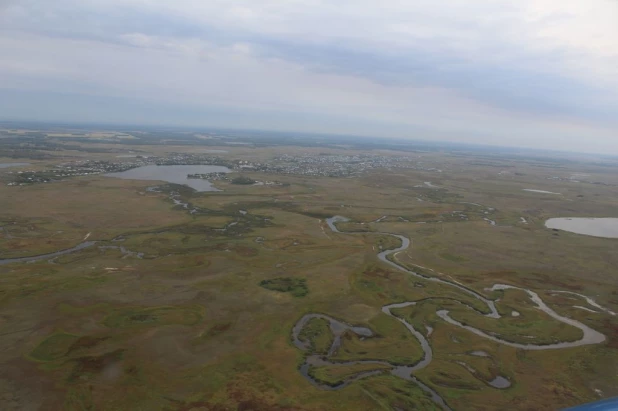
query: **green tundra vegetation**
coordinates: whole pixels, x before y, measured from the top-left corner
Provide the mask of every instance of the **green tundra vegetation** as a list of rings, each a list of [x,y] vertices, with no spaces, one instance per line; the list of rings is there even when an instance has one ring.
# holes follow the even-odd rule
[[[410,167],[375,168],[354,176],[336,177],[242,171],[247,181],[276,181],[280,184],[249,185],[223,179],[212,182],[221,191],[201,192],[163,182],[118,179],[90,174],[42,184],[9,187],[11,169],[0,169],[0,259],[34,256],[67,249],[86,241],[97,242],[79,251],[28,263],[0,263],[0,408],[8,410],[50,409],[85,410],[342,410],[441,409],[420,386],[390,373],[392,367],[375,363],[339,364],[347,361],[372,360],[411,365],[423,359],[423,347],[400,320],[405,320],[426,337],[434,355],[430,364],[413,375],[455,410],[528,409],[557,409],[618,394],[618,329],[616,317],[589,304],[580,296],[553,291],[569,291],[588,296],[607,309],[618,313],[617,240],[585,236],[544,228],[546,218],[575,216],[612,217],[618,208],[618,165],[607,160],[547,161],[541,159],[443,151],[404,153],[382,149],[381,156],[410,156]],[[542,312],[523,290],[489,291],[497,282],[535,291],[558,314],[576,320],[607,336],[604,342],[572,348],[536,351],[506,346],[444,321],[435,312],[447,309],[451,318],[511,342],[542,344],[580,340],[583,332]],[[102,150],[56,150],[43,157],[28,154],[31,169],[44,170],[66,162],[89,159],[113,161],[119,149],[164,156],[196,147],[79,141],[70,144]],[[364,371],[379,371],[338,390],[324,390],[304,377],[299,369],[309,355],[326,355],[336,339],[327,319],[310,319],[298,337],[309,346],[305,352],[293,343],[292,328],[307,313],[318,313],[373,331],[370,339],[346,330],[329,364],[309,368],[309,376],[333,387]],[[223,159],[265,162],[283,155],[362,154],[355,147],[224,147]],[[401,247],[399,239],[378,233],[395,233],[411,238],[411,246],[387,258],[422,275],[413,276],[376,258],[380,251]],[[438,283],[433,278],[457,283],[495,302],[502,319],[487,318],[487,305],[462,289]],[[351,219],[336,233],[329,229],[326,219],[337,214]],[[416,300],[417,304],[391,310],[395,318],[382,311],[384,305]],[[512,386],[500,390],[487,383],[501,375]],[[572,173],[586,173],[595,184],[569,180]],[[526,187],[562,193],[554,196],[525,191]]]
[[[269,290],[281,292],[286,292],[296,297],[302,297],[308,294],[309,291],[306,283],[306,279],[302,279],[286,277],[281,277],[267,280],[263,280],[258,284],[262,287]]]
[[[256,181],[249,177],[245,176],[240,176],[232,179],[231,182],[232,184],[241,185],[251,185],[256,183]]]

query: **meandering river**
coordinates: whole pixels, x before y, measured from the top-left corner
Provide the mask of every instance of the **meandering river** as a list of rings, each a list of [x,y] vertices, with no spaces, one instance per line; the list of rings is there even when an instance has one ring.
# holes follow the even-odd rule
[[[394,314],[392,310],[416,305],[419,301],[428,301],[424,299],[389,304],[382,307],[382,312],[400,322],[418,341],[423,351],[423,358],[416,363],[403,365],[391,363],[387,361],[363,360],[355,361],[335,361],[330,359],[337,351],[341,345],[341,338],[345,332],[351,332],[362,338],[371,338],[375,335],[370,328],[354,326],[324,314],[310,313],[303,316],[294,326],[292,332],[292,339],[295,346],[301,350],[306,351],[310,350],[310,344],[299,337],[303,329],[311,319],[318,318],[328,321],[334,339],[326,355],[308,355],[300,368],[302,375],[313,384],[322,389],[335,390],[343,388],[353,382],[389,371],[392,375],[415,383],[430,396],[435,403],[447,411],[451,409],[440,395],[417,378],[414,373],[428,366],[433,358],[432,348],[424,334],[404,319]],[[449,324],[462,328],[479,336],[507,346],[528,350],[539,350],[562,349],[602,343],[606,338],[603,334],[574,319],[562,316],[547,306],[538,294],[528,289],[505,284],[495,284],[487,291],[518,289],[526,292],[537,308],[556,320],[577,328],[583,332],[580,340],[541,345],[515,343],[487,333],[481,330],[461,323],[450,317],[448,310],[437,310],[436,315]],[[325,221],[334,233],[350,235],[362,235],[369,234],[386,235],[398,238],[401,242],[401,246],[394,249],[382,251],[376,256],[384,263],[408,274],[429,281],[456,288],[480,301],[486,306],[486,310],[482,311],[462,301],[458,302],[490,320],[502,318],[494,302],[475,291],[459,283],[417,273],[398,263],[388,257],[411,247],[411,240],[403,235],[381,232],[345,233],[337,228],[336,223],[349,221],[346,217],[336,216]],[[359,372],[345,379],[338,385],[333,386],[320,383],[310,375],[310,368],[324,366],[351,366],[361,364],[373,364],[387,370],[375,370]],[[97,241],[85,241],[75,247],[43,255],[8,259],[0,259],[0,265],[49,259],[75,252],[95,245]],[[603,307],[587,296],[567,291],[551,291],[557,293],[573,294],[586,300],[588,304],[601,311],[588,310],[601,314],[616,315],[613,311]],[[489,385],[501,389],[507,388],[511,384],[504,377],[498,376],[492,381],[485,381]],[[118,248],[125,254],[135,254],[140,259],[142,253],[134,253],[117,246],[103,246],[99,248]]]
[[[22,262],[31,262],[39,260],[50,259],[57,257],[61,255],[68,254],[84,249],[97,243],[94,241],[86,241],[74,247],[46,254],[33,256],[16,258],[6,259],[0,259],[0,265]]]
[[[52,260],[59,256],[73,253],[90,247],[98,243],[97,241],[85,241],[74,247],[46,254],[6,259],[0,259],[0,265],[3,265],[15,263],[27,263],[42,260]],[[97,247],[102,251],[111,249],[120,251],[124,257],[133,256],[141,260],[144,256],[144,253],[131,251],[122,246],[118,246],[106,245]],[[115,239],[111,241],[119,241]]]
[[[5,168],[18,167],[22,167],[30,165],[30,163],[0,163],[0,169]]]
[[[334,339],[327,356],[313,355],[307,356],[300,369],[302,375],[315,385],[323,389],[340,389],[357,380],[384,373],[384,370],[364,371],[351,376],[334,386],[323,384],[311,377],[309,368],[320,366],[349,366],[361,364],[373,364],[389,367],[391,374],[409,381],[413,381],[423,390],[427,392],[435,403],[447,411],[451,409],[439,394],[424,384],[412,374],[430,365],[433,358],[432,348],[424,334],[403,318],[393,314],[392,310],[416,305],[418,301],[409,301],[382,306],[382,312],[396,319],[417,339],[423,350],[423,358],[416,363],[407,365],[392,364],[386,361],[335,361],[329,359],[341,345],[341,337],[347,330],[363,338],[371,338],[374,334],[369,328],[353,326],[324,314],[306,314],[295,325],[292,331],[292,339],[296,347],[304,351],[310,350],[309,342],[300,341],[299,336],[302,330],[311,319],[320,318],[329,322]],[[464,329],[484,338],[509,346],[526,350],[542,350],[561,349],[601,343],[607,339],[604,335],[580,322],[560,315],[546,305],[537,293],[524,288],[503,284],[494,284],[488,291],[519,289],[527,293],[536,307],[556,320],[580,329],[583,334],[580,340],[543,345],[515,343],[459,322],[450,317],[448,310],[439,310],[435,313],[445,322]],[[391,236],[401,240],[401,247],[380,252],[377,256],[383,262],[410,275],[458,289],[481,301],[488,308],[484,313],[464,302],[458,301],[463,305],[486,317],[490,321],[502,318],[493,301],[488,299],[479,293],[458,283],[424,275],[412,271],[388,257],[409,248],[411,243],[410,239],[402,235],[384,232],[360,233],[344,233],[337,228],[336,223],[349,221],[346,217],[336,216],[325,220],[329,227],[335,233],[354,235],[374,234]],[[502,376],[498,376],[492,381],[486,381],[487,384],[499,389],[509,388],[510,382]],[[614,315],[612,311],[606,309],[587,297],[580,295],[595,307],[609,314]]]

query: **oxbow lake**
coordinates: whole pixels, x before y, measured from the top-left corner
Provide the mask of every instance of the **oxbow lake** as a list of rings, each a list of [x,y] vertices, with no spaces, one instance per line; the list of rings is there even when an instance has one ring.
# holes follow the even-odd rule
[[[229,168],[223,166],[205,165],[148,165],[121,172],[104,174],[105,176],[126,179],[164,181],[170,183],[186,185],[200,192],[211,191],[219,191],[208,180],[200,179],[190,179],[186,176],[190,174],[226,173],[232,172]]]

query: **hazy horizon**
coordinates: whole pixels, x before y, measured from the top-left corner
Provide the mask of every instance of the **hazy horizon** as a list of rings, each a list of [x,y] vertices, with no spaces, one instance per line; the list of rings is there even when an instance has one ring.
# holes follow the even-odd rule
[[[86,4],[73,0],[60,0],[52,3],[39,0],[0,0],[0,53],[0,120],[219,128],[364,136],[609,154],[618,153],[618,1],[602,0],[584,3],[580,1],[526,0],[519,3],[452,0],[438,4],[426,1],[405,4],[398,2],[343,1],[333,5],[323,1],[231,1],[93,0]]]

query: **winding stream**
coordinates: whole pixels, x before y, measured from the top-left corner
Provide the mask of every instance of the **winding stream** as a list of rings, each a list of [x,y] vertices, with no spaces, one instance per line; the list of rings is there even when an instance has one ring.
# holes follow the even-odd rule
[[[58,251],[46,254],[6,259],[0,259],[0,265],[4,265],[14,263],[27,263],[42,260],[52,260],[62,255],[70,254],[90,247],[98,243],[98,241],[85,241],[71,248]],[[138,259],[142,259],[144,257],[144,253],[131,251],[121,246],[98,246],[99,250],[103,251],[111,249],[120,251],[124,258],[131,256],[137,257]],[[119,241],[121,240],[115,239],[111,241]]]
[[[39,260],[50,259],[57,257],[61,255],[68,254],[84,249],[96,244],[96,241],[86,241],[72,248],[62,250],[47,254],[25,257],[14,258],[8,259],[0,259],[0,265],[22,262],[30,262]]]
[[[343,388],[353,382],[365,378],[384,373],[389,370],[362,371],[349,377],[336,385],[328,385],[315,380],[310,374],[311,367],[330,366],[350,366],[362,364],[372,364],[390,367],[390,373],[405,380],[412,381],[429,394],[434,402],[446,410],[451,410],[442,397],[412,374],[430,365],[433,357],[433,351],[426,337],[403,318],[397,316],[390,310],[417,305],[420,301],[411,301],[389,304],[382,307],[382,312],[398,320],[419,342],[423,351],[423,358],[415,364],[403,365],[393,364],[386,361],[361,360],[357,361],[338,361],[328,359],[336,353],[341,344],[341,337],[347,330],[362,338],[371,338],[375,335],[369,328],[353,326],[324,314],[311,313],[304,316],[294,325],[292,332],[292,339],[295,346],[303,351],[307,351],[311,348],[309,342],[300,341],[299,336],[302,330],[311,319],[320,318],[329,322],[334,339],[327,355],[308,355],[300,368],[301,374],[314,385],[322,389],[335,390]],[[446,322],[498,343],[524,350],[544,350],[569,348],[601,343],[607,339],[604,335],[578,321],[560,315],[546,305],[537,293],[527,289],[504,284],[495,284],[486,291],[499,291],[518,289],[526,292],[537,308],[556,320],[580,329],[583,334],[579,340],[549,344],[525,344],[515,343],[487,333],[481,330],[461,323],[450,317],[448,310],[439,310],[435,313]],[[459,303],[490,319],[502,318],[493,301],[488,299],[479,293],[456,282],[419,274],[388,258],[410,247],[412,240],[402,235],[383,232],[374,232],[368,234],[387,235],[398,238],[401,242],[401,247],[380,252],[377,256],[383,262],[410,275],[458,289],[482,302],[487,308],[486,312],[482,312],[460,300]],[[332,232],[351,235],[369,233],[345,233],[336,228],[336,223],[350,220],[338,215],[325,220]],[[503,389],[510,387],[510,382],[502,376],[497,376],[494,380],[485,382],[496,388]],[[580,294],[575,294],[585,299],[587,303],[611,315],[616,314],[601,306],[589,298]]]
[[[403,365],[376,360],[340,361],[330,359],[341,346],[341,339],[345,332],[352,332],[360,338],[372,338],[376,336],[370,328],[354,326],[324,314],[312,313],[304,315],[294,326],[292,332],[292,341],[297,348],[306,352],[310,350],[310,343],[300,340],[300,334],[309,321],[316,318],[328,321],[334,339],[326,355],[311,354],[307,356],[300,368],[301,374],[310,382],[321,389],[336,390],[343,388],[356,381],[388,372],[397,377],[413,382],[429,395],[436,404],[446,410],[451,409],[440,395],[412,374],[430,365],[433,358],[432,348],[424,334],[404,319],[393,314],[392,310],[413,306],[428,299],[417,300],[390,304],[382,306],[382,312],[400,322],[418,341],[423,351],[423,358],[416,363]],[[486,291],[499,291],[518,289],[526,292],[537,308],[556,320],[582,330],[582,336],[579,340],[549,344],[527,344],[515,343],[470,326],[465,325],[450,317],[448,310],[437,310],[436,315],[449,324],[465,329],[476,335],[507,346],[527,350],[544,350],[569,348],[602,343],[606,338],[603,334],[574,319],[562,316],[546,305],[538,294],[528,289],[504,284],[495,284]],[[456,288],[480,301],[486,306],[486,310],[482,311],[462,301],[454,300],[488,319],[497,319],[502,318],[493,301],[488,299],[479,293],[459,283],[417,273],[388,258],[411,247],[411,240],[403,235],[381,232],[345,233],[336,228],[336,223],[349,221],[346,217],[336,216],[325,220],[332,232],[349,235],[368,234],[386,235],[398,238],[401,242],[401,247],[380,252],[377,256],[382,262],[408,274],[425,280]],[[310,374],[311,367],[368,365],[372,364],[386,369],[363,371],[346,378],[336,385],[328,385],[314,379]],[[0,265],[49,259],[81,250],[96,245],[97,241],[85,241],[75,247],[41,255],[8,259],[0,259]],[[604,313],[615,316],[614,312],[600,305],[590,298],[584,295],[568,291],[551,290],[550,293],[570,294],[582,298],[591,306],[601,311],[595,311],[585,307],[577,307],[597,313]],[[510,381],[498,375],[495,379],[486,383],[496,388],[504,389],[510,387]],[[141,259],[143,254],[135,253],[118,246],[99,246],[100,249],[119,249],[124,256],[134,255]],[[488,355],[481,351],[475,351],[472,355]],[[428,337],[432,330],[426,329]]]

